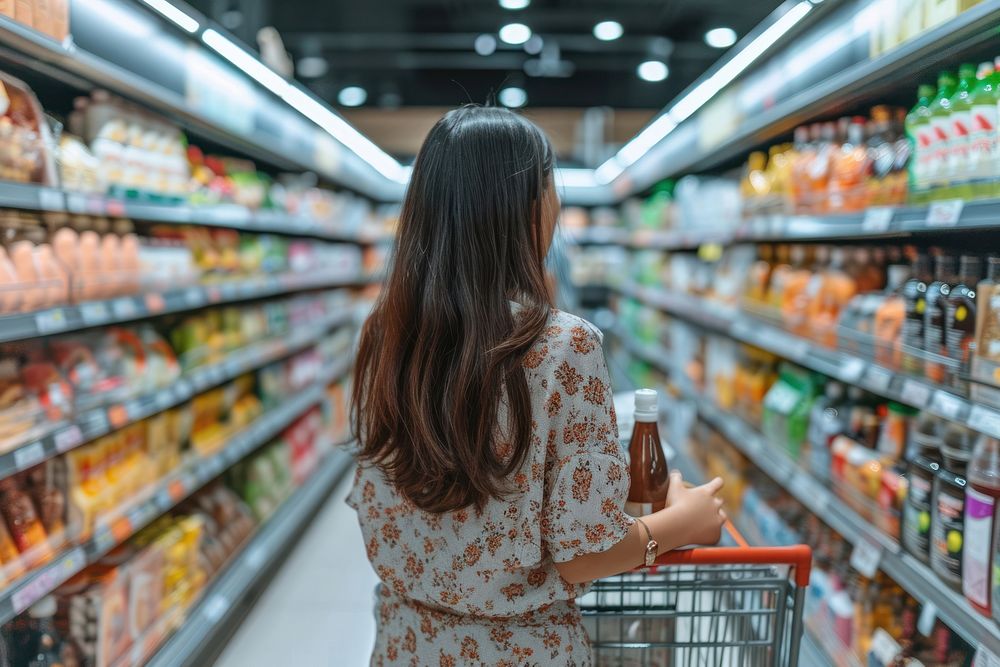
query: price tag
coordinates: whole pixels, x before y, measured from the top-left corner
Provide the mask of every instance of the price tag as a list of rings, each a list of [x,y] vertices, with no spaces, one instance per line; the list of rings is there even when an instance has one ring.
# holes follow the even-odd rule
[[[174,385],[174,391],[179,402],[185,400],[191,396],[193,391],[191,384],[186,378],[179,378]]]
[[[65,313],[62,308],[54,308],[36,313],[35,318],[35,323],[37,331],[41,334],[47,334],[65,330],[68,325]]]
[[[889,207],[871,207],[866,210],[862,223],[862,229],[864,232],[875,233],[884,232],[888,230],[893,219],[894,209]]]
[[[860,539],[852,551],[849,563],[851,567],[864,576],[870,579],[874,578],[879,566],[882,554],[881,548],[864,539]]]
[[[129,422],[129,417],[128,412],[124,405],[116,405],[110,407],[107,412],[108,420],[113,428],[120,428]]]
[[[45,449],[41,442],[37,441],[15,450],[13,454],[15,464],[18,470],[22,471],[32,467],[45,460]]]
[[[188,307],[194,308],[202,305],[205,301],[205,295],[203,290],[198,287],[191,287],[184,291],[184,300]]]
[[[129,297],[123,297],[112,301],[112,311],[117,319],[124,320],[135,318],[138,310],[133,299]]]
[[[159,410],[164,410],[174,405],[175,401],[173,394],[169,388],[163,388],[155,395],[155,401],[156,405]]]
[[[883,394],[887,391],[891,383],[893,377],[892,373],[884,369],[874,366],[869,366],[864,375],[864,383],[872,392]]]
[[[968,420],[968,426],[977,431],[988,434],[994,437],[1000,438],[1000,412],[991,409],[981,405],[974,405],[971,410]]]
[[[928,386],[918,381],[910,379],[906,379],[903,384],[901,394],[902,401],[915,407],[922,408],[926,406],[930,399],[931,395],[931,388]]]
[[[947,200],[932,202],[929,207],[926,222],[927,227],[948,227],[955,226],[958,222],[961,216],[964,206],[964,200],[960,199]]]
[[[855,383],[860,379],[864,372],[866,365],[865,361],[859,358],[853,357],[842,360],[840,367],[839,375],[841,380],[848,383]]]
[[[100,301],[86,302],[78,306],[78,310],[85,325],[90,326],[94,326],[102,324],[111,319],[111,317],[106,302]]]
[[[137,532],[151,521],[157,514],[157,510],[154,504],[149,502],[144,502],[128,513],[128,519],[133,532]]]
[[[62,211],[64,208],[64,199],[63,195],[60,191],[48,188],[41,188],[38,193],[39,197],[39,207],[44,210],[49,211]]]
[[[129,517],[123,517],[118,519],[111,525],[110,530],[109,547],[122,543],[139,529],[131,521]]]
[[[64,452],[74,448],[83,442],[83,436],[80,427],[75,424],[54,434],[53,439],[58,452]]]
[[[146,416],[146,410],[141,400],[137,399],[126,402],[125,406],[126,412],[130,421],[137,421]]]
[[[86,555],[82,547],[76,547],[59,560],[40,572],[19,589],[11,595],[11,604],[15,612],[19,614],[46,595],[50,593],[60,584],[81,570],[86,564]]]
[[[213,286],[205,288],[205,293],[209,302],[216,303],[220,301],[222,297],[220,288]]]
[[[184,498],[188,495],[188,487],[182,479],[178,479],[172,481],[168,487],[168,493],[173,505],[175,504]]]
[[[230,607],[230,601],[224,596],[220,594],[215,594],[206,600],[202,609],[202,615],[209,623],[214,624],[221,620]]]
[[[84,195],[77,193],[67,193],[66,198],[66,209],[73,213],[83,214],[88,212],[87,205],[87,199]]]
[[[872,635],[869,652],[884,666],[892,665],[903,649],[883,628],[878,628]]]
[[[105,201],[104,209],[107,215],[115,217],[126,217],[126,208],[124,202],[119,200],[109,199]]]
[[[158,293],[148,293],[145,297],[145,302],[147,310],[152,314],[160,313],[165,310],[165,300],[162,294]]]
[[[977,650],[974,661],[974,667],[1000,667],[1000,658],[990,650],[981,644]]]
[[[934,627],[937,616],[937,606],[932,602],[929,601],[924,604],[918,619],[917,628],[920,634],[926,637],[930,637]]]
[[[932,409],[938,414],[948,419],[955,420],[959,418],[966,404],[962,399],[947,392],[939,390],[934,393],[932,404]]]
[[[263,546],[256,544],[251,547],[247,550],[244,562],[251,571],[258,571],[263,564],[266,557],[266,550]]]
[[[108,417],[104,410],[100,409],[93,409],[84,416],[84,428],[91,437],[96,437],[105,433],[109,430]]]

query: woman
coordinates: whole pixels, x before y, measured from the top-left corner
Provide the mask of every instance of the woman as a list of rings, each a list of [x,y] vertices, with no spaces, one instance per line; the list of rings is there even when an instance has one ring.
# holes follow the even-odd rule
[[[660,553],[688,544],[717,542],[724,517],[717,494],[722,481],[688,489],[675,474],[664,510],[635,520],[623,513],[630,477],[619,445],[609,377],[598,332],[583,319],[552,309],[543,266],[558,215],[551,146],[538,127],[505,109],[468,106],[447,113],[430,132],[418,156],[403,206],[393,268],[377,305],[363,329],[355,374],[353,409],[361,447],[359,468],[348,502],[357,509],[369,557],[382,583],[377,604],[378,634],[371,662],[376,665],[590,665],[590,648],[574,601],[592,580],[641,566],[650,540],[656,540]]]

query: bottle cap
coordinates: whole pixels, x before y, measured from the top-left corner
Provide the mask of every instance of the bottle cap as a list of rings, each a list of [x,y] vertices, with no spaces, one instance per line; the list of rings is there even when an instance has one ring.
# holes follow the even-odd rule
[[[649,389],[640,389],[635,391],[635,417],[636,421],[656,421],[658,413],[658,394],[655,390]]]

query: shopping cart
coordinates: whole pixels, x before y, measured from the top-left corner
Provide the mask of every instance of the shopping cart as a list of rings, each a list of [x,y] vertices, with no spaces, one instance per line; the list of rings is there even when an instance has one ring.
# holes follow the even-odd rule
[[[578,602],[592,645],[597,667],[794,667],[798,664],[804,598],[810,575],[811,551],[807,546],[753,548],[727,521],[726,532],[736,546],[678,550],[660,557],[655,566],[598,581]]]

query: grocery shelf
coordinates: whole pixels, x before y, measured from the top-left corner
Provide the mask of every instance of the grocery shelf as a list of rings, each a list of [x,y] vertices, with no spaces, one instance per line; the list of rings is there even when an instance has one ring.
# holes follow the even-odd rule
[[[771,352],[795,363],[846,383],[859,386],[876,394],[964,425],[976,431],[1000,438],[1000,411],[970,400],[927,381],[890,370],[869,360],[823,346],[732,307],[723,306],[701,299],[664,290],[627,283],[619,288],[620,293],[714,332]]]
[[[318,380],[286,402],[262,415],[230,438],[226,445],[214,454],[193,458],[172,475],[151,487],[118,518],[96,528],[92,537],[82,544],[69,549],[44,566],[25,575],[0,591],[0,625],[24,611],[60,585],[201,488],[225,470],[276,436],[306,410],[322,400],[329,384],[347,372],[353,360],[346,356],[322,372]]]
[[[260,574],[281,561],[294,544],[295,538],[312,519],[316,511],[348,469],[353,459],[345,449],[337,448],[327,456],[313,474],[264,524],[250,541],[212,583],[198,604],[192,608],[185,623],[164,643],[147,664],[151,666],[173,667],[177,665],[209,664],[222,644],[228,638],[233,622],[238,622],[247,605],[267,582]]]
[[[381,280],[378,276],[350,274],[340,271],[315,271],[317,272],[279,274],[213,284],[200,284],[182,288],[154,291],[106,300],[88,301],[74,305],[60,306],[32,312],[0,316],[0,342],[6,342],[65,333],[88,328],[122,323],[211,306],[263,298],[304,290],[362,285]]]
[[[218,227],[223,227],[252,232],[265,232],[291,236],[301,236],[333,241],[371,244],[392,241],[392,236],[380,230],[366,228],[341,230],[305,217],[274,210],[254,210],[235,204],[224,204],[199,206],[186,203],[169,203],[123,199],[69,191],[32,184],[0,181],[0,208],[8,208],[127,218],[144,221],[175,224],[195,224]]]
[[[71,423],[59,425],[43,436],[28,441],[0,455],[0,479],[30,468],[87,442],[185,402],[201,392],[288,356],[320,341],[333,328],[351,321],[355,315],[350,308],[346,307],[312,326],[299,329],[282,338],[259,342],[234,351],[222,361],[197,367],[184,374],[168,386],[121,402],[90,409],[77,416]]]
[[[689,387],[681,387],[683,397],[694,403],[699,415],[726,437],[728,441],[811,512],[840,534],[850,543],[867,545],[879,551],[878,566],[925,606],[931,603],[942,621],[974,646],[983,645],[995,654],[1000,655],[1000,629],[991,619],[974,611],[961,594],[949,587],[926,565],[903,551],[899,542],[870,523],[844,504],[821,482],[795,463],[786,453],[770,445],[759,431],[737,416],[724,411]],[[625,339],[626,348],[640,358],[668,373],[675,372],[668,361],[669,353],[657,347]]]

